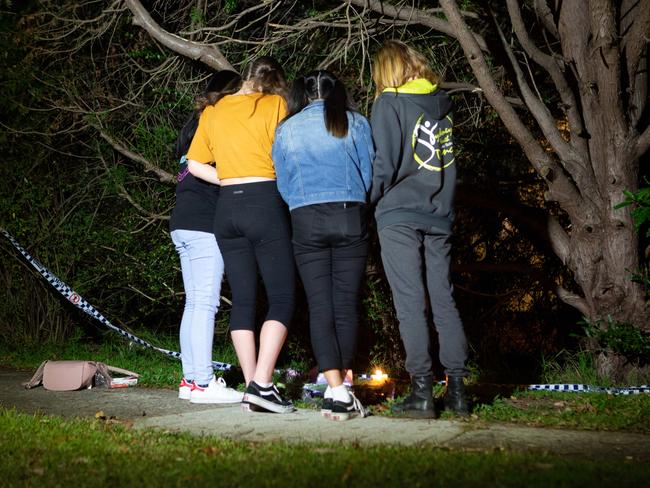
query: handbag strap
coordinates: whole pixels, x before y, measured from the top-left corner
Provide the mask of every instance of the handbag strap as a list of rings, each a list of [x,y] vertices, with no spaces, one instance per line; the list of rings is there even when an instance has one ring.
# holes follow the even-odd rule
[[[102,365],[106,367],[108,371],[134,377],[139,378],[139,374],[128,370],[116,367],[101,363]]]
[[[40,365],[32,377],[27,383],[23,383],[23,386],[27,389],[31,389],[37,387],[41,385],[43,380],[43,372],[46,364],[49,360],[44,360]]]

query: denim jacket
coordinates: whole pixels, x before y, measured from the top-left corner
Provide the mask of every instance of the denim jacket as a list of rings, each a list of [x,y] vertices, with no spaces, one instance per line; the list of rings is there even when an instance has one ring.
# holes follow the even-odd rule
[[[277,179],[278,190],[291,210],[303,206],[320,203],[354,201],[365,203],[372,179],[372,164],[374,153],[371,130],[367,119],[359,113],[347,112],[348,122],[348,134],[343,138],[335,137],[328,132],[325,126],[323,101],[318,100],[311,103],[300,112],[280,124],[276,131],[272,152]]]

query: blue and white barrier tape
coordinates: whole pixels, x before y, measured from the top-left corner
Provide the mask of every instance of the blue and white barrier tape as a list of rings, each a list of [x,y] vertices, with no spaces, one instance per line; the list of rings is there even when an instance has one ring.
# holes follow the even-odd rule
[[[6,230],[0,228],[0,231],[35,269],[43,277],[62,295],[71,303],[82,311],[98,321],[103,325],[125,337],[131,342],[152,349],[179,360],[181,359],[181,353],[157,347],[142,339],[112,324],[89,303],[53,274],[35,258],[30,255]],[[214,361],[212,363],[214,369],[223,371],[230,370],[233,365],[226,363]]]
[[[650,385],[633,386],[623,387],[609,387],[609,388],[583,384],[533,384],[526,387],[529,391],[544,391],[565,392],[588,393],[605,393],[615,395],[632,395],[650,393]],[[306,383],[303,387],[305,394],[310,398],[322,397],[326,383],[317,382],[315,383]],[[370,375],[363,374],[356,377],[357,381],[364,382],[370,380]],[[446,385],[445,380],[437,382],[438,385]]]
[[[606,393],[616,395],[631,395],[645,393],[650,393],[650,385],[633,386],[625,387],[602,387],[584,384],[534,384],[528,386],[528,390],[537,391],[579,392],[596,393]]]

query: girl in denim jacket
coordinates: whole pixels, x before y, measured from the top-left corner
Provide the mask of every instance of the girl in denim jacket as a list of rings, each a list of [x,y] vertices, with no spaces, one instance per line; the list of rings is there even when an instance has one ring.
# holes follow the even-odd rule
[[[293,231],[293,246],[295,258],[309,303],[311,342],[318,364],[328,382],[322,412],[324,416],[336,420],[345,420],[356,415],[365,416],[365,410],[343,383],[346,372],[351,368],[355,356],[358,326],[358,295],[368,251],[368,235],[365,211],[365,205],[371,181],[371,165],[374,155],[370,126],[366,118],[350,109],[344,85],[328,71],[319,70],[296,80],[289,99],[288,115],[277,130],[272,152],[277,176],[278,189],[290,208]]]

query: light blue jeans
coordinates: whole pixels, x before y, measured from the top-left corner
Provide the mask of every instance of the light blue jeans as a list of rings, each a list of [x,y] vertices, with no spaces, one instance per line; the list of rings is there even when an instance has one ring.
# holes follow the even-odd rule
[[[215,316],[218,308],[221,284],[224,271],[224,262],[215,237],[212,233],[188,230],[175,230],[170,233],[180,258],[186,300],[180,328],[180,344],[183,375],[188,381],[193,380],[198,384],[207,384],[213,377],[212,354]]]

